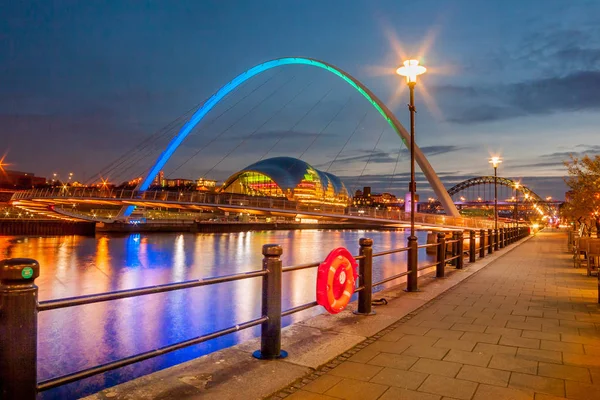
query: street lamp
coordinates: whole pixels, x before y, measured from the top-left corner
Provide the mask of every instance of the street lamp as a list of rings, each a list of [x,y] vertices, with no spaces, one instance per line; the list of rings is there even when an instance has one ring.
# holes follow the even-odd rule
[[[519,224],[518,207],[518,190],[520,186],[520,184],[519,182],[515,182],[514,186],[515,190],[515,202],[514,211],[516,222],[516,227],[518,233]]]
[[[407,84],[409,88],[410,96],[410,102],[408,106],[410,114],[410,163],[411,177],[409,186],[411,203],[410,208],[410,235],[408,239],[408,247],[410,248],[408,264],[411,269],[411,273],[408,277],[407,282],[407,291],[417,291],[417,238],[415,234],[415,194],[416,190],[415,171],[415,118],[414,91],[417,81],[417,76],[426,72],[426,68],[419,65],[419,60],[404,60],[403,66],[398,68],[396,72],[400,75],[406,77]]]
[[[497,169],[498,165],[502,162],[501,158],[497,156],[494,156],[489,159],[489,163],[491,163],[494,169],[494,206],[495,238],[494,249],[497,250],[499,249],[498,238],[499,237],[498,232],[498,216],[497,193]]]

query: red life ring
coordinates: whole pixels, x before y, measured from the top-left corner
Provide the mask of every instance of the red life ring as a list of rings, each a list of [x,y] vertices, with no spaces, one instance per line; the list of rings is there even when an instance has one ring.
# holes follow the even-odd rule
[[[336,314],[342,311],[347,305],[354,292],[357,274],[356,270],[357,264],[354,258],[346,248],[341,247],[331,251],[325,260],[319,265],[317,278],[316,291],[317,303],[323,306],[330,314]]]

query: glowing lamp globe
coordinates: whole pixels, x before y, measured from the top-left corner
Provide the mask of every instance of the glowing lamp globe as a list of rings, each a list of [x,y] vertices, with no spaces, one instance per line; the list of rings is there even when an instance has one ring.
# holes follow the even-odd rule
[[[491,163],[495,169],[502,161],[502,159],[500,157],[494,156],[490,158],[489,163]]]
[[[397,69],[396,73],[407,78],[407,83],[412,84],[410,83],[416,84],[417,80],[417,76],[422,74],[426,72],[426,68],[420,65],[418,60],[407,60],[403,62],[403,66]]]

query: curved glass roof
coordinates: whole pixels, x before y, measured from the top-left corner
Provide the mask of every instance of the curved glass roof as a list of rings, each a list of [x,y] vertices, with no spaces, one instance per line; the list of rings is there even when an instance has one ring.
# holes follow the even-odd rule
[[[312,169],[317,172],[321,180],[324,189],[327,188],[328,183],[332,184],[336,194],[347,191],[345,186],[338,176],[318,170],[302,160],[290,157],[275,157],[256,162],[236,173],[229,178],[224,186],[225,188],[240,175],[245,172],[257,172],[268,176],[283,190],[293,190],[303,179],[308,169]]]

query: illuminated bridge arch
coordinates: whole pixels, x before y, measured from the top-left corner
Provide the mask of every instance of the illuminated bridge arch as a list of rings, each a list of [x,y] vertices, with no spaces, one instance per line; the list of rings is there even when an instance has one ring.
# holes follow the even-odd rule
[[[495,176],[481,176],[479,177],[472,178],[459,183],[448,190],[448,193],[451,197],[468,188],[479,185],[494,184],[495,180]],[[543,202],[544,200],[537,194],[527,187],[519,183],[518,191],[524,194],[528,194],[530,198],[535,201]],[[497,181],[498,185],[509,187],[514,189],[517,182],[508,178],[501,177],[497,177]]]
[[[188,122],[184,125],[162,153],[152,167],[137,189],[143,191],[148,189],[158,173],[164,166],[175,151],[192,130],[217,103],[241,84],[252,77],[267,70],[280,66],[296,64],[312,66],[320,68],[330,72],[342,79],[349,84],[369,101],[391,126],[401,138],[407,147],[410,147],[410,135],[397,119],[381,100],[374,95],[368,88],[351,75],[332,65],[319,60],[301,57],[286,57],[265,62],[245,71],[223,86],[204,103],[192,116]],[[448,215],[458,217],[459,213],[438,177],[421,150],[415,145],[415,159],[431,185],[438,199]],[[121,212],[123,216],[128,216],[133,211],[133,207],[129,207]]]

